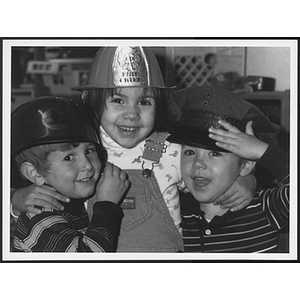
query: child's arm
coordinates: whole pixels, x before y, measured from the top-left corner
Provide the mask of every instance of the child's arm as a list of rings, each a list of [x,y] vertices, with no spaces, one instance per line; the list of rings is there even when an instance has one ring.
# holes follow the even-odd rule
[[[250,204],[252,200],[256,190],[257,185],[255,175],[250,174],[246,176],[239,176],[229,189],[223,194],[214,201],[214,205],[219,205],[223,208],[230,208],[231,211],[237,211],[244,208]]]
[[[266,203],[263,206],[268,215],[268,219],[276,229],[282,228],[287,222],[289,218],[289,156],[287,152],[273,145],[269,145],[261,141],[254,136],[252,128],[252,122],[249,122],[246,127],[246,133],[241,132],[236,128],[223,121],[218,122],[228,131],[209,129],[212,134],[211,138],[217,141],[217,145],[234,153],[241,157],[250,160],[255,160],[270,172],[280,181],[285,184],[276,188],[271,188],[260,191],[259,197]]]
[[[94,211],[97,217],[88,225],[89,220],[87,214],[72,216],[68,215],[67,219],[58,210],[46,211],[40,214],[30,216],[31,213],[23,214],[19,217],[16,229],[14,244],[14,252],[23,251],[28,252],[99,252],[114,251],[116,247],[116,240],[122,217],[122,212],[120,207],[113,203],[109,202],[97,202]]]
[[[17,232],[16,239],[18,241],[15,245],[15,250],[29,250],[35,252],[98,252],[115,251],[116,243],[123,214],[119,205],[117,205],[128,188],[130,184],[125,173],[118,168],[107,162],[104,173],[99,182],[97,188],[97,201],[93,207],[93,216],[89,225],[84,232],[76,230],[74,226],[75,223],[87,222],[88,216],[84,215],[81,221],[68,222],[59,211],[45,212],[26,221],[27,215],[23,214],[19,220],[18,226],[22,227],[22,223],[25,217],[25,223],[31,222],[29,228],[32,230],[25,235],[27,236],[21,236],[23,232]],[[45,243],[46,239],[52,242]],[[39,226],[33,226],[36,224],[42,224]],[[43,228],[44,223],[47,227]]]
[[[249,122],[246,127],[246,133],[241,132],[235,127],[224,121],[220,120],[219,122],[227,131],[212,128],[209,129],[211,138],[217,141],[216,145],[234,153],[246,159],[259,159],[268,148],[267,144],[259,140],[253,135],[252,122]],[[231,188],[230,188],[214,202],[216,205],[220,205],[224,208],[231,208],[231,211],[236,211],[245,207],[252,201],[256,188],[256,179],[251,173],[250,175],[238,178]]]
[[[37,206],[45,208],[63,210],[63,205],[58,202],[59,201],[65,202],[69,202],[69,199],[59,193],[52,187],[44,185],[45,186],[38,186],[33,184],[25,188],[21,188],[17,190],[11,189],[11,195],[12,211],[14,215],[18,215],[22,212],[29,212],[35,214],[39,214],[43,211],[36,207]]]

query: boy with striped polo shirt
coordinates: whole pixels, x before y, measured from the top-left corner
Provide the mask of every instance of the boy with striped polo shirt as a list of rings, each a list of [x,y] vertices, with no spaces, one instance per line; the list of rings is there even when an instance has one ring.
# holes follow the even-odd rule
[[[289,187],[288,154],[279,148],[272,142],[272,138],[278,133],[278,126],[270,122],[256,107],[230,92],[212,87],[192,87],[175,93],[173,97],[179,106],[184,107],[180,120],[176,128],[169,138],[170,142],[182,144],[181,165],[181,171],[189,193],[183,194],[181,198],[181,208],[184,246],[186,252],[217,252],[222,253],[229,252],[242,253],[265,252],[278,252],[279,231],[289,220]],[[234,212],[213,204],[214,200],[228,189],[238,176],[245,176],[252,172],[256,162],[269,171],[283,184],[278,187],[257,191],[251,203],[244,209]]]

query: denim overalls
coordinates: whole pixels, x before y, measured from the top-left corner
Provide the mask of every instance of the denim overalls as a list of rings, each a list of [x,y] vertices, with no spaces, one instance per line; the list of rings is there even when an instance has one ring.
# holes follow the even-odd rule
[[[139,169],[129,169],[121,168],[128,174],[131,186],[121,205],[124,215],[121,225],[120,234],[118,241],[117,252],[183,252],[183,243],[181,233],[174,223],[154,173],[156,168],[159,168],[159,163],[160,157],[164,154],[166,134],[159,133],[155,133],[146,141],[143,154],[140,159],[147,163]],[[89,208],[93,203],[93,201],[89,201]]]

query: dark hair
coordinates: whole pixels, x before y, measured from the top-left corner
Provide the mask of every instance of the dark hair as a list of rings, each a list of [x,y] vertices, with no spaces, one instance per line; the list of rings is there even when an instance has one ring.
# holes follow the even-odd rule
[[[94,122],[95,127],[96,127],[98,131],[101,124],[101,119],[103,112],[106,107],[106,99],[108,95],[112,95],[116,92],[116,88],[108,88],[104,89],[100,89],[86,90],[82,93],[82,99],[85,105],[85,109],[91,117]],[[155,122],[154,126],[153,131],[168,131],[168,110],[167,101],[169,94],[168,90],[148,87],[154,91],[155,101],[156,105],[155,118]]]

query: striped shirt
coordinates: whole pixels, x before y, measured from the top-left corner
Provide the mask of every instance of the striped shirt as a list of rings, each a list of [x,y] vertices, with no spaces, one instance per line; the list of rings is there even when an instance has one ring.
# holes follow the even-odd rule
[[[288,222],[289,216],[289,175],[284,180],[285,184],[279,187],[271,188],[256,192],[252,202],[244,209],[235,212],[227,211],[223,216],[216,216],[209,222],[206,221],[204,214],[200,209],[199,203],[190,193],[182,194],[181,203],[183,237],[185,248],[185,252],[208,252],[231,253],[278,252],[279,231]],[[283,175],[287,169],[285,164],[280,168],[280,164],[284,164],[288,161],[284,158],[276,165],[279,169],[277,174]],[[273,159],[270,163],[274,164]]]
[[[117,237],[119,230],[122,216],[122,212],[119,206],[110,202],[96,202],[93,209],[94,213],[90,223],[86,210],[84,206],[84,202],[73,200],[68,204],[64,204],[65,208],[64,211],[52,210],[44,211],[40,214],[36,215],[29,213],[22,213],[18,219],[14,243],[14,252],[98,252],[115,251]]]

